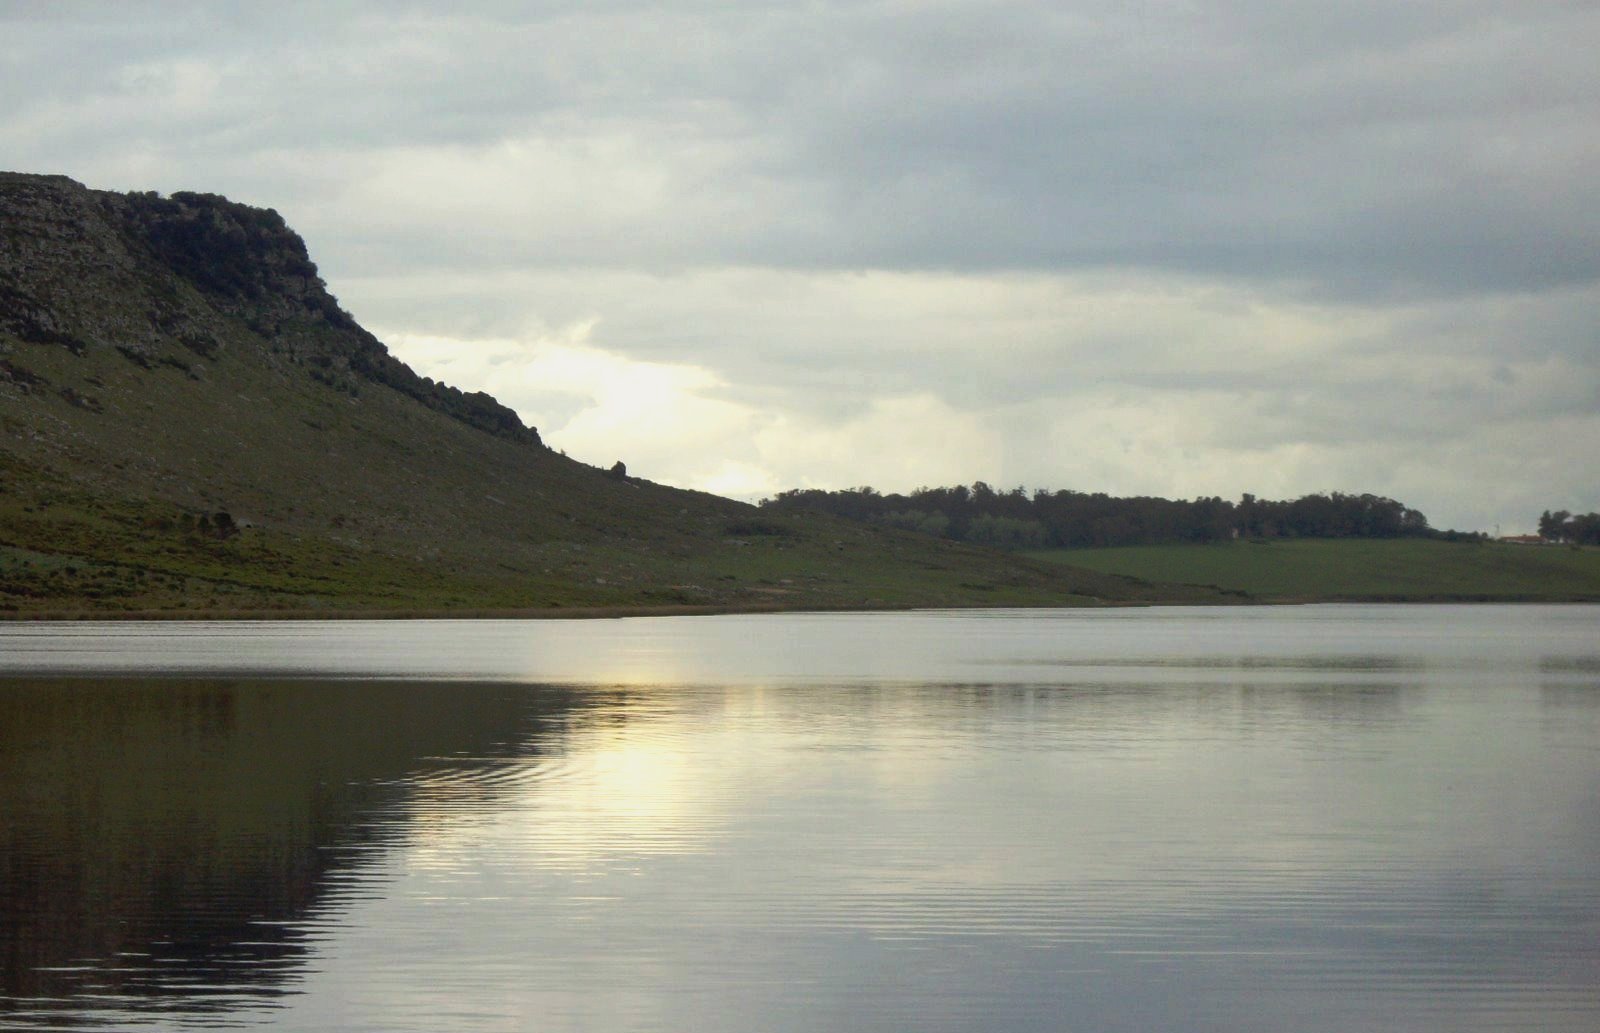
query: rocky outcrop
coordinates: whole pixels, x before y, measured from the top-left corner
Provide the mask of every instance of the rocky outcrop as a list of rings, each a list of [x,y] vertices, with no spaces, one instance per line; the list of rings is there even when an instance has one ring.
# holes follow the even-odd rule
[[[8,361],[6,380],[19,384],[27,372],[26,359],[4,355],[6,337],[31,345],[66,348],[76,354],[107,347],[145,370],[167,365],[199,380],[209,363],[225,361],[228,346],[257,347],[275,363],[294,368],[331,389],[354,395],[371,388],[393,390],[486,433],[539,446],[538,434],[509,409],[482,392],[469,393],[419,376],[341,309],[322,281],[303,241],[274,210],[256,208],[210,194],[180,192],[167,197],[152,193],[120,194],[91,190],[66,177],[0,173],[0,357]]]

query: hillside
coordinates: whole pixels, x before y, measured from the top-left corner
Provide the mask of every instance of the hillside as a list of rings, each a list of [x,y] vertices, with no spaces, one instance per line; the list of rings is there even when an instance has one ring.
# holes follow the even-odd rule
[[[116,194],[90,190],[65,178],[0,173],[0,613],[172,611],[440,612],[649,607],[798,607],[1071,603],[1216,598],[1210,590],[1161,590],[1126,578],[1060,567],[819,516],[768,513],[731,501],[602,471],[556,454],[496,400],[419,378],[344,312],[325,289],[303,243],[277,214],[205,194]]]
[[[1600,601],[1600,549],[1461,541],[1394,539],[1386,540],[1309,540],[1245,541],[1200,545],[1164,545],[1098,549],[1042,550],[1030,553],[1034,558],[1152,580],[1189,583],[1242,592],[1259,601]]]

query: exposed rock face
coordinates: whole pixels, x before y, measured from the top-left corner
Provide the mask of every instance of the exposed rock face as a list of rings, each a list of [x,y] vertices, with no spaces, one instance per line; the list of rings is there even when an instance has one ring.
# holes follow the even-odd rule
[[[511,411],[484,393],[467,393],[416,375],[339,307],[322,282],[304,244],[275,210],[253,208],[212,194],[118,194],[91,190],[66,177],[0,173],[0,333],[30,344],[59,346],[81,355],[92,349],[111,348],[144,369],[169,366],[201,379],[209,362],[224,361],[227,343],[244,341],[329,387],[354,396],[371,385],[393,390],[482,431],[538,446],[540,437]],[[28,385],[27,362],[1,354],[5,381]]]

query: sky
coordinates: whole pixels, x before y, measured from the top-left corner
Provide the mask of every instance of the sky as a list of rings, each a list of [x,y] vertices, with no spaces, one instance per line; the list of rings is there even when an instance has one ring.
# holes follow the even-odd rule
[[[840,3],[687,0],[681,3],[0,3],[0,169],[65,174],[100,190],[206,191],[278,210],[302,236],[339,303],[421,374],[497,396],[570,456],[654,480],[753,500],[789,488],[870,485],[886,492],[956,482],[1178,497],[1376,492],[1424,511],[1435,527],[1529,532],[1543,509],[1600,510],[1600,6],[1589,0],[1102,0]]]

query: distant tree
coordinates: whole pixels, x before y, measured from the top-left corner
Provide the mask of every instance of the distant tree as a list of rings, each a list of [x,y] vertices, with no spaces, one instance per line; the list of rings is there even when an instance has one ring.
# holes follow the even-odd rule
[[[1020,520],[1008,517],[981,514],[970,521],[967,537],[969,542],[1007,550],[1029,548],[1039,548],[1047,544],[1047,534],[1043,525],[1038,520]]]
[[[761,505],[792,510],[815,510],[854,520],[879,523],[1004,547],[1027,547],[1035,544],[1065,547],[1111,546],[1167,542],[1211,542],[1238,537],[1363,537],[1436,536],[1423,514],[1394,500],[1375,495],[1315,494],[1288,501],[1262,500],[1247,494],[1236,504],[1214,496],[1185,501],[1153,497],[1118,498],[1102,493],[1037,490],[1030,496],[1024,487],[999,492],[980,480],[969,486],[919,487],[908,495],[882,494],[867,486],[837,491],[797,488],[763,501]]]
[[[923,529],[923,524],[930,515],[924,511],[916,509],[888,511],[879,519],[888,526],[906,530],[919,531]]]
[[[1600,513],[1574,514],[1564,510],[1554,512],[1546,511],[1540,517],[1538,528],[1540,536],[1548,540],[1580,545],[1600,545]]]
[[[615,479],[626,479],[627,475],[625,464],[619,459],[608,471],[609,476]]]
[[[1565,525],[1570,516],[1568,511],[1563,510],[1553,513],[1547,510],[1542,513],[1538,523],[1538,532],[1541,537],[1553,541],[1562,540]]]

